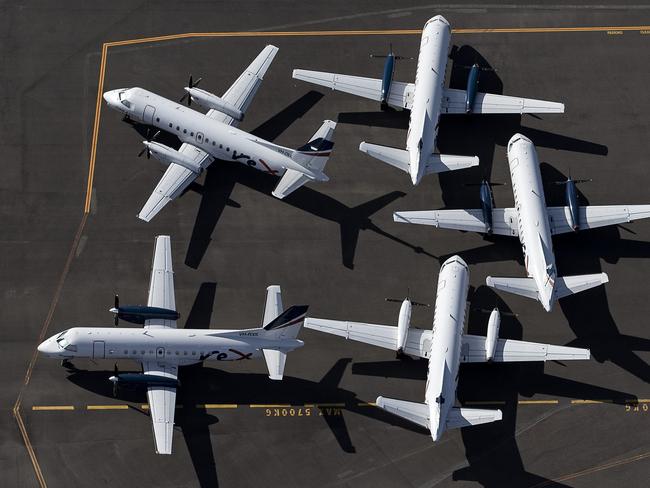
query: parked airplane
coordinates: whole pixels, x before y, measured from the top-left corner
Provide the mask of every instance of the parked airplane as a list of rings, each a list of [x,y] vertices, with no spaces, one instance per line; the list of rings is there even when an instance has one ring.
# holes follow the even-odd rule
[[[215,159],[235,161],[282,177],[272,194],[281,200],[309,181],[329,181],[323,171],[333,148],[331,140],[336,124],[327,119],[308,143],[295,150],[274,144],[236,128],[242,120],[268,69],[278,50],[276,46],[268,45],[262,51],[221,98],[197,87],[191,76],[189,86],[185,88],[188,103],[187,107],[141,88],[116,89],[106,92],[103,96],[109,107],[125,114],[128,119],[151,126],[176,135],[183,144],[178,151],[153,140],[143,141],[148,159],[151,155],[169,167],[138,215],[140,219],[148,222],[168,203],[180,195]],[[193,100],[210,110],[204,114],[189,108]]]
[[[154,434],[157,454],[171,454],[172,446],[178,367],[209,360],[224,361],[240,360],[264,357],[272,380],[282,380],[287,353],[304,345],[296,337],[302,325],[307,306],[293,306],[283,311],[280,286],[268,286],[262,327],[242,330],[176,329],[178,316],[175,303],[170,236],[158,236],[156,240],[147,306],[116,306],[110,310],[119,319],[138,324],[143,324],[145,328],[75,327],[56,334],[40,344],[37,350],[46,356],[69,361],[78,358],[105,359],[130,359],[141,363],[142,373],[116,373],[108,379],[114,383],[114,390],[120,386],[139,384],[146,387]]]
[[[493,209],[491,198],[481,198],[483,208],[464,210],[400,211],[393,214],[396,222],[431,225],[436,227],[520,237],[528,278],[503,278],[487,277],[486,284],[491,287],[538,300],[546,311],[550,311],[557,299],[592,288],[607,282],[609,277],[604,273],[561,277],[557,276],[551,235],[623,223],[650,217],[650,205],[578,206],[573,182],[567,183],[567,205],[563,207],[547,207],[536,150],[531,140],[520,134],[515,134],[508,143],[507,152],[515,203],[515,208]]]
[[[417,185],[425,174],[461,169],[478,165],[478,157],[449,155],[435,153],[440,114],[477,113],[485,114],[508,113],[564,113],[564,105],[560,103],[477,92],[479,66],[471,67],[466,90],[444,88],[444,83],[448,54],[450,50],[451,26],[445,18],[439,15],[428,20],[423,29],[415,79],[415,84],[392,81],[393,70],[384,70],[384,78],[378,79],[298,69],[293,70],[294,78],[374,100],[385,102],[390,105],[411,110],[406,146],[406,150],[362,142],[359,149],[369,155],[409,173],[413,184]],[[387,97],[381,92],[387,86],[391,87]]]
[[[588,349],[559,346],[507,339],[498,339],[500,316],[497,309],[493,310],[489,319],[486,337],[463,334],[469,284],[469,272],[466,263],[457,255],[444,262],[440,270],[432,330],[410,328],[411,304],[409,300],[404,300],[399,316],[397,327],[390,326],[312,318],[305,318],[305,327],[397,351],[402,350],[404,354],[429,360],[424,404],[379,396],[376,401],[378,407],[419,425],[429,430],[434,441],[438,441],[445,430],[502,420],[502,411],[496,410],[454,407],[458,376],[459,364],[469,362],[498,362],[567,360],[590,359],[590,353]]]

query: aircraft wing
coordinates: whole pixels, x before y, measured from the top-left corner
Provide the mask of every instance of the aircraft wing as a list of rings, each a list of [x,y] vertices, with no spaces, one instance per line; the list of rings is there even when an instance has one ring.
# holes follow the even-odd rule
[[[428,225],[442,228],[482,233],[486,233],[486,226],[481,209],[455,209],[451,210],[413,211],[399,211],[393,213],[394,222]],[[500,235],[513,236],[518,236],[517,217],[515,208],[505,208],[503,209],[492,209],[492,216],[493,222],[492,229],[492,233]]]
[[[154,190],[138,215],[141,220],[148,222],[168,203],[180,195],[200,174],[178,164],[170,163],[167,169]],[[214,160],[208,153],[190,144],[183,143],[178,151],[191,158],[196,165],[202,169],[207,168]]]
[[[340,91],[377,101],[381,101],[381,94],[382,80],[380,79],[316,71],[296,69],[293,72],[293,78],[326,87],[336,91]],[[412,95],[414,88],[414,84],[393,81],[390,85],[390,90],[387,102],[393,106],[411,109]]]
[[[477,93],[472,111],[474,113],[489,114],[522,113],[564,113],[564,104],[555,102],[493,94],[483,93]],[[444,90],[441,107],[441,113],[453,114],[466,113],[466,102],[467,92],[463,90],[448,88]]]
[[[580,206],[579,213],[580,230],[632,222],[632,221],[650,217],[650,205],[613,205],[609,206]],[[551,228],[551,234],[560,234],[574,231],[570,224],[570,211],[568,206],[563,207],[547,207]]]
[[[586,349],[507,339],[498,339],[492,360],[492,362],[513,362],[563,360],[586,360],[590,358],[590,351]],[[466,334],[462,336],[461,355],[461,363],[486,362],[486,337]]]
[[[147,388],[147,394],[154,436],[156,451],[159,454],[172,454],[172,449],[173,431],[175,410],[176,394],[176,388],[167,386],[163,387],[159,386],[151,386]],[[177,366],[171,363],[154,361],[144,361],[142,364],[144,374],[149,374],[166,377],[177,381]]]
[[[174,285],[172,264],[170,236],[157,236],[155,246],[150,283],[147,306],[154,307],[158,307],[170,310],[176,310],[175,303]],[[176,320],[150,319],[145,321],[144,328],[176,328]]]
[[[353,340],[396,351],[397,347],[397,326],[392,326],[313,318],[307,317],[304,322],[304,327],[343,337]],[[404,353],[412,356],[427,357],[429,352],[431,331],[422,329],[411,328],[408,332]]]
[[[264,76],[278,51],[278,48],[272,45],[267,45],[232,85],[221,98],[245,114],[262,82]],[[220,121],[228,125],[238,126],[239,122],[228,115],[211,108],[206,114],[210,118]]]

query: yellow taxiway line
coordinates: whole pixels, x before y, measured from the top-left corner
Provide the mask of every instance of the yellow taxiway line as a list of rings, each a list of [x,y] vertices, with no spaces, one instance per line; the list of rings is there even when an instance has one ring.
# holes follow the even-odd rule
[[[68,411],[75,410],[75,407],[71,405],[50,405],[46,406],[32,406],[32,410],[35,411]]]

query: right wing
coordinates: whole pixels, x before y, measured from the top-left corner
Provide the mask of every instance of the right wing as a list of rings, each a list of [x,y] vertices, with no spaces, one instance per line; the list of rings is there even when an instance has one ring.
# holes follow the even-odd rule
[[[502,114],[513,113],[517,114],[530,113],[564,113],[564,104],[555,102],[486,93],[477,93],[472,110],[473,113],[488,114]],[[445,88],[444,91],[441,106],[441,113],[453,114],[462,113],[466,113],[466,102],[467,92],[464,90]]]
[[[156,237],[154,256],[153,258],[147,306],[152,307],[157,307],[175,311],[175,299],[170,236],[161,236]],[[145,321],[145,328],[176,328],[176,320],[150,319]]]
[[[460,428],[498,421],[502,419],[502,414],[501,410],[482,409],[458,407],[452,407],[449,412],[446,421],[446,428],[449,429]]]
[[[394,221],[396,222],[435,226],[436,227],[465,231],[484,233],[486,232],[486,225],[483,220],[482,209],[454,209],[452,210],[412,211],[399,211],[393,213]],[[492,216],[493,222],[492,229],[492,233],[500,235],[513,236],[518,236],[517,217],[515,208],[505,208],[503,209],[492,209]]]
[[[264,76],[274,58],[278,51],[278,48],[272,45],[267,45],[233,84],[225,93],[221,98],[245,114],[262,82]],[[213,119],[218,120],[228,125],[238,126],[239,122],[228,115],[213,109],[207,112],[207,116]]]
[[[180,195],[200,174],[178,164],[171,163],[160,180],[153,192],[137,216],[142,220],[148,222],[168,203]],[[179,152],[192,159],[197,166],[203,169],[207,167],[213,162],[214,158],[204,151],[190,144],[184,143],[180,147]]]
[[[379,396],[376,400],[376,406],[395,415],[410,421],[426,429],[430,429],[430,414],[428,404],[407,401]]]
[[[650,217],[650,205],[611,205],[607,206],[581,206],[579,209],[579,216],[580,230],[594,228],[631,222],[637,220]],[[547,210],[551,227],[552,234],[560,234],[574,231],[570,224],[570,212],[569,207],[564,207],[548,207]]]
[[[494,362],[512,362],[543,361],[586,360],[590,358],[590,351],[586,349],[508,339],[498,339],[492,360]],[[486,337],[474,335],[464,334],[461,341],[461,362],[465,363],[480,362],[486,362]]]
[[[396,351],[397,347],[397,326],[391,326],[313,318],[307,317],[304,322],[304,327],[353,340]],[[432,331],[414,328],[409,328],[404,353],[413,356],[428,357]]]
[[[311,180],[310,178],[303,173],[289,168],[287,169],[275,188],[272,192],[273,196],[279,199],[283,199],[284,198]]]
[[[296,69],[293,72],[293,78],[326,87],[336,91],[340,91],[377,101],[381,101],[381,92],[382,80],[378,79],[356,76],[331,73],[325,72]],[[390,92],[387,100],[388,104],[393,106],[410,109],[411,107],[414,84],[392,81],[390,85]]]
[[[156,451],[159,454],[172,454],[173,428],[174,424],[176,393],[176,388],[167,386],[163,387],[159,386],[149,386],[147,389],[147,394],[154,436]],[[144,375],[151,374],[177,380],[177,375],[178,369],[176,365],[164,362],[152,361],[144,361],[142,363]]]

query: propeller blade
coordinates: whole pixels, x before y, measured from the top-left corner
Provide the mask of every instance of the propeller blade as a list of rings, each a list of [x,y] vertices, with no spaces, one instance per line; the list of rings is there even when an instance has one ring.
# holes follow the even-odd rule
[[[403,301],[403,300],[392,298],[385,298],[385,301],[389,302],[402,303]]]
[[[430,304],[423,303],[419,302],[412,302],[410,303],[414,306],[426,307],[430,307]]]
[[[115,294],[114,299],[114,307],[117,309],[119,309],[119,295],[117,294]]]
[[[151,141],[153,141],[160,135],[161,131],[159,130],[158,130],[151,139]]]
[[[113,382],[112,394],[115,399],[117,397],[118,387],[117,382]]]
[[[141,157],[145,152],[146,151],[149,149],[145,146],[138,154],[138,157]]]
[[[185,100],[189,95],[190,94],[186,92],[181,98],[179,101],[179,103],[181,103],[185,101]]]

